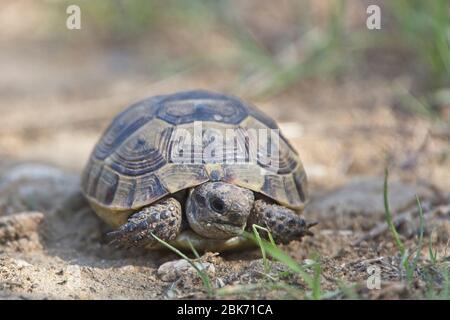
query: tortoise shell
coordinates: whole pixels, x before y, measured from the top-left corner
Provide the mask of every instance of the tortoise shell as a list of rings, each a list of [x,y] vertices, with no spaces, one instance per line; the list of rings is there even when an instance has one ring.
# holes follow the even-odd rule
[[[256,133],[258,129],[274,129],[270,132],[278,132],[279,128],[273,119],[264,114],[255,107],[232,96],[199,90],[152,97],[132,105],[116,117],[96,145],[82,175],[82,191],[100,216],[113,225],[122,224],[130,212],[154,202],[170,194],[193,187],[209,181],[222,181],[234,184],[264,195],[287,207],[298,210],[303,208],[306,199],[307,183],[305,171],[297,153],[281,133],[277,142],[278,157],[274,159],[257,149],[256,161],[241,161],[244,156],[248,157],[251,147],[248,137],[248,132]],[[208,145],[219,133],[227,142],[236,141],[232,148],[226,148],[222,155],[202,153]],[[180,146],[189,145],[185,142],[188,136],[193,139],[192,148],[182,151],[184,158],[192,161],[179,161]],[[270,149],[274,140],[270,135],[267,144],[260,144]],[[232,129],[235,136],[228,138],[226,129]],[[194,124],[201,124],[201,136],[197,139],[199,130]],[[121,217],[114,218],[115,213]]]

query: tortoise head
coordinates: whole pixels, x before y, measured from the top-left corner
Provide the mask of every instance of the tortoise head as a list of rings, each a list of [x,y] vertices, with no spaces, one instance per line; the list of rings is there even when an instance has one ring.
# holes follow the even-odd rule
[[[232,184],[221,182],[209,182],[192,189],[186,203],[186,214],[190,227],[198,234],[206,238],[217,239],[227,239],[240,234],[244,230],[254,202],[254,195],[250,190],[236,186]]]

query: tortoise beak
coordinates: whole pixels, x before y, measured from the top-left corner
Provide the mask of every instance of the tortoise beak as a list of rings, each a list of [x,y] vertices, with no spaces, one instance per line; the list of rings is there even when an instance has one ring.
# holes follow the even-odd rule
[[[245,227],[245,225],[239,225],[227,223],[219,223],[215,222],[210,224],[222,234],[224,234],[224,239],[225,239],[238,235],[242,234],[243,231]]]

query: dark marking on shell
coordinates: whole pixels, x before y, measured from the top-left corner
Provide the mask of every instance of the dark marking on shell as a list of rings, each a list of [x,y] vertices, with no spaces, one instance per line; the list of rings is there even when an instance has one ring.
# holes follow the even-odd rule
[[[111,168],[121,174],[129,176],[139,176],[156,171],[167,163],[165,159],[158,149],[149,148],[136,155],[131,155],[127,157],[121,154],[115,154],[113,161],[110,165]]]
[[[149,98],[134,104],[120,113],[112,122],[103,135],[102,139],[99,142],[94,150],[93,155],[100,160],[104,160],[129,137],[140,128],[150,121],[153,118],[158,106],[155,102],[157,101],[157,97],[153,98]]]
[[[108,176],[110,177],[110,181],[107,182],[109,183],[105,185],[105,194],[104,203],[107,204],[111,204],[114,198],[117,188],[119,181],[119,176],[116,174],[112,173]]]
[[[306,195],[307,185],[307,180],[305,172],[303,171],[299,172],[298,171],[294,172],[294,181],[300,197],[301,201],[304,202],[306,201],[307,193]]]
[[[249,162],[250,147],[248,129],[268,128],[278,129],[276,122],[259,110],[235,97],[201,90],[195,90],[150,98],[137,103],[122,112],[115,118],[98,143],[83,174],[82,181],[83,193],[103,206],[121,210],[136,209],[150,204],[169,194],[193,187],[207,181],[224,181],[241,186],[262,194],[280,203],[300,208],[307,197],[306,178],[296,152],[285,138],[281,134],[279,163],[268,163],[257,158]],[[207,121],[203,128],[222,131],[228,128],[238,129],[238,136],[230,138],[234,144],[231,150],[226,149],[223,153],[225,163],[212,167],[204,164],[218,163],[216,157],[212,154],[199,163],[178,163],[170,158],[172,148],[176,146],[171,139],[177,124],[192,123],[196,121]],[[261,177],[261,167],[265,167],[271,174]],[[196,159],[195,150],[188,150],[191,154],[190,160]]]
[[[88,187],[88,192],[90,195],[94,195],[97,193],[97,189],[99,182],[100,176],[102,175],[103,169],[103,165],[99,166],[96,166],[96,168],[91,168],[89,178],[90,180],[92,176],[92,180],[90,182],[89,189]]]
[[[137,189],[135,195],[135,199],[133,203],[135,207],[142,206],[152,203],[160,199],[169,193],[164,187],[161,183],[157,176],[153,174],[147,175],[141,178],[137,178],[137,183],[136,181]]]
[[[133,180],[129,188],[129,192],[126,199],[126,205],[129,207],[131,207],[133,203],[135,195],[136,189],[136,180]]]
[[[198,121],[207,121],[220,122],[232,124],[237,124],[249,115],[247,108],[242,104],[240,100],[232,97],[199,90],[195,91],[183,92],[168,96],[167,98],[160,101],[160,106],[157,113],[157,117],[171,124],[176,125]]]

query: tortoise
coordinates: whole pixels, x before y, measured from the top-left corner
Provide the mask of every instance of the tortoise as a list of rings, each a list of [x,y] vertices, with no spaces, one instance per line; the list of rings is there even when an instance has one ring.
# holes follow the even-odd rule
[[[107,237],[117,246],[156,248],[160,243],[154,236],[169,243],[178,248],[185,249],[192,245],[197,249],[220,251],[249,245],[248,237],[243,237],[243,230],[251,230],[254,224],[267,228],[276,242],[285,244],[313,233],[308,229],[316,223],[307,223],[301,216],[307,197],[307,178],[298,154],[281,133],[276,122],[252,105],[233,96],[202,90],[194,90],[151,97],[132,105],[117,115],[96,145],[82,174],[82,192],[97,215],[116,230],[109,232]],[[257,142],[264,132],[271,132]]]

